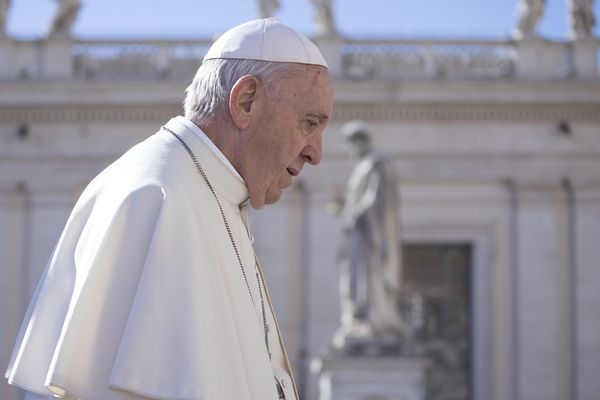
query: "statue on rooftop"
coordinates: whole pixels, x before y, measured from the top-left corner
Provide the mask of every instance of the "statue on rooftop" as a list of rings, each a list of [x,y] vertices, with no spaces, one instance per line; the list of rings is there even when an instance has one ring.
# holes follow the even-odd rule
[[[332,0],[311,0],[314,10],[315,34],[317,36],[330,36],[336,34],[333,11]]]
[[[383,154],[371,148],[371,137],[368,127],[360,121],[352,121],[343,126],[342,130],[349,152],[357,161],[348,181],[341,211],[343,234],[343,243],[339,257],[340,275],[341,326],[334,339],[334,345],[339,348],[397,346],[405,330],[398,307],[400,300],[400,290],[402,283],[402,267],[399,230],[399,205],[396,175],[390,159]]]
[[[261,18],[266,18],[273,17],[275,12],[277,11],[280,5],[278,0],[259,0],[258,3],[259,9],[259,13]]]
[[[76,20],[81,4],[80,0],[58,0],[58,8],[51,25],[49,36],[70,36],[72,28]]]
[[[594,11],[594,0],[568,0],[569,18],[569,36],[573,39],[584,39],[593,37],[593,30],[596,23],[596,19]]]
[[[531,37],[535,35],[535,31],[544,12],[545,4],[545,0],[520,0],[518,4],[517,13],[517,24],[514,32],[514,36],[519,39],[526,37]]]
[[[8,13],[10,6],[10,0],[0,0],[0,36],[3,36],[6,32],[6,25]]]

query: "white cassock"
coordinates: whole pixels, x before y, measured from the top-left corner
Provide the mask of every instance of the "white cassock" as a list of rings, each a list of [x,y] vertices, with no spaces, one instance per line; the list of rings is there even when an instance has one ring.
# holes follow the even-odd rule
[[[86,400],[136,399],[140,396],[161,399],[261,400],[278,398],[275,379],[280,382],[288,400],[298,398],[267,293],[265,297],[272,361],[266,349],[257,275],[261,276],[246,222],[247,208],[239,206],[249,197],[246,185],[206,136],[186,119],[177,116],[166,125],[186,142],[198,159],[218,197],[238,248],[255,304],[251,301],[249,292],[216,201],[186,151],[172,134],[162,130],[131,149],[92,181],[76,204],[39,283],[20,332],[6,376],[10,383],[32,392]]]

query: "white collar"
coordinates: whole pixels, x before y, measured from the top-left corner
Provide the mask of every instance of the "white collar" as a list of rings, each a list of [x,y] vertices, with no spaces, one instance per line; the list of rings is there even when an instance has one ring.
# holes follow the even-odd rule
[[[244,179],[241,176],[229,161],[212,141],[197,125],[188,119],[182,116],[178,116],[174,118],[183,124],[188,128],[193,131],[196,136],[218,157],[228,169],[232,171],[241,181],[245,183]]]

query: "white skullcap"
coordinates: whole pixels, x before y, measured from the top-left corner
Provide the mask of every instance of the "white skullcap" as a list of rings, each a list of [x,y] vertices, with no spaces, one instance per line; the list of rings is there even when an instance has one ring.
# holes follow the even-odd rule
[[[305,64],[318,65],[328,68],[327,64],[316,45],[300,33],[273,18],[253,20],[234,27],[226,32],[214,42],[204,57],[203,61],[214,59],[246,59],[279,62],[300,63]]]

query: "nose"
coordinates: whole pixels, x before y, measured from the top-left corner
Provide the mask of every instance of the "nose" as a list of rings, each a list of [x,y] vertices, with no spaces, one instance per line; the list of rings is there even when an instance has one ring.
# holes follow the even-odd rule
[[[312,165],[316,165],[320,163],[322,156],[322,139],[321,135],[317,135],[315,139],[308,143],[303,149],[300,155],[303,160],[308,163]]]

